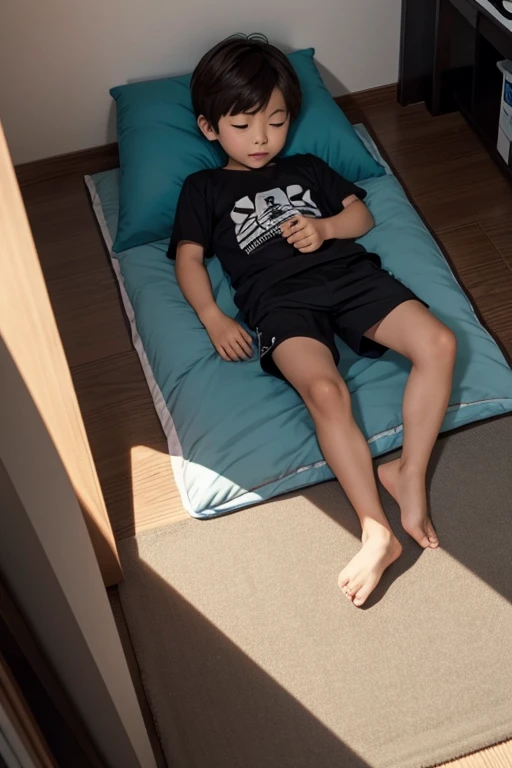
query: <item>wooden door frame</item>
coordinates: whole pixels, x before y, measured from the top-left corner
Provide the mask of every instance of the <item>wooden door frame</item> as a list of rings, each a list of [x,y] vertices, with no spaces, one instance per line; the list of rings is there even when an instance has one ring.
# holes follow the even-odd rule
[[[52,439],[68,475],[81,508],[105,585],[111,586],[120,582],[123,576],[115,542],[68,365],[56,324],[36,249],[2,128],[0,124],[0,333],[24,381]]]

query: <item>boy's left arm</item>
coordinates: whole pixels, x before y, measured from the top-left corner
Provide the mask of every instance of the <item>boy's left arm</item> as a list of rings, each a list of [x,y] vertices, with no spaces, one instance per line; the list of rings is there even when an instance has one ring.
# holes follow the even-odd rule
[[[350,195],[342,201],[343,208],[339,213],[332,217],[316,219],[299,215],[294,219],[284,223],[281,228],[283,236],[301,252],[306,253],[315,251],[322,245],[325,240],[336,239],[356,239],[367,233],[374,225],[374,219],[367,207],[356,195]]]

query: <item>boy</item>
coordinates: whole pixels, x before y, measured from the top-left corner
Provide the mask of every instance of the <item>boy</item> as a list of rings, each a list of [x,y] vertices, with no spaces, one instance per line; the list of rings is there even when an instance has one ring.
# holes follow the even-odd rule
[[[286,56],[268,43],[230,37],[206,53],[194,72],[190,88],[198,125],[207,140],[219,142],[229,158],[224,168],[200,171],[187,178],[181,192],[168,256],[176,259],[176,276],[184,295],[197,313],[219,355],[228,362],[246,359],[252,355],[251,337],[238,323],[223,314],[215,303],[203,258],[216,253],[232,282],[237,306],[244,311],[248,326],[257,330],[262,370],[289,381],[303,399],[313,419],[322,453],[353,505],[362,526],[362,548],[339,574],[338,585],[354,606],[362,606],[388,566],[400,556],[402,549],[391,528],[380,503],[368,445],[352,417],[349,392],[337,369],[339,357],[333,338],[336,333],[358,354],[377,358],[389,347],[413,362],[403,401],[404,440],[401,458],[379,467],[380,480],[400,506],[402,527],[424,548],[436,548],[439,542],[428,513],[425,484],[427,465],[448,404],[455,358],[455,337],[411,291],[380,268],[380,259],[355,241],[374,226],[373,218],[364,203],[365,191],[342,178],[324,162],[310,154],[279,159],[291,122],[297,117],[302,102],[298,79]]]

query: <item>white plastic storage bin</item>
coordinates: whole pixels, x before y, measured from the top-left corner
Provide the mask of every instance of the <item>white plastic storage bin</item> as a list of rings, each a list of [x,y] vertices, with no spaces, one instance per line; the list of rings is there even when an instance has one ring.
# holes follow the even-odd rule
[[[498,62],[497,66],[503,74],[503,80],[502,99],[501,103],[498,136],[497,148],[500,154],[506,162],[508,166],[512,167],[512,61],[505,60],[505,61]]]

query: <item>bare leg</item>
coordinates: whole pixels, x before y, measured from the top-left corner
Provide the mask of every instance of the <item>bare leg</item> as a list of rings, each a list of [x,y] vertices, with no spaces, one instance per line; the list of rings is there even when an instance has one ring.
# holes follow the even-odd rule
[[[272,355],[277,366],[302,397],[314,421],[318,440],[325,459],[344,489],[358,516],[362,527],[362,549],[341,572],[338,581],[340,587],[346,596],[357,606],[361,606],[378,583],[385,569],[401,554],[402,548],[392,531],[381,505],[374,477],[371,455],[366,441],[353,419],[348,389],[337,371],[330,350],[320,342],[310,338],[298,337],[281,342]]]
[[[409,301],[400,305],[378,324],[368,331],[365,335],[407,357],[413,365],[405,390],[402,409],[404,429],[403,449],[401,458],[380,466],[378,470],[380,480],[400,506],[403,528],[423,547],[435,548],[440,544],[427,510],[426,483],[427,466],[447,408],[451,391],[456,349],[456,342],[454,334],[417,301]]]

